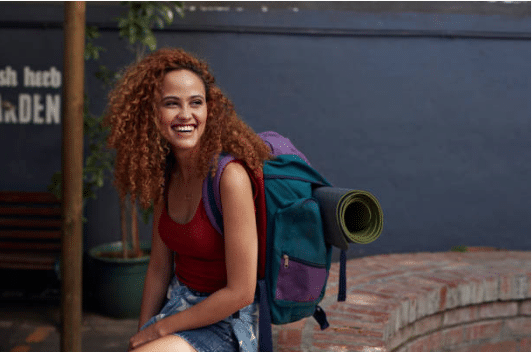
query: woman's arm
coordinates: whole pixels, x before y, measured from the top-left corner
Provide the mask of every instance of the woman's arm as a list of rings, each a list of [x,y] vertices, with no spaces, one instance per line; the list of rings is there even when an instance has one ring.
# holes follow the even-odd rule
[[[153,316],[158,313],[162,307],[173,272],[173,253],[163,242],[159,235],[158,228],[159,219],[164,206],[162,202],[154,207],[153,221],[152,240],[150,259],[145,279],[139,322],[139,329]]]
[[[215,292],[201,302],[183,311],[161,320],[145,329],[135,336],[136,340],[132,342],[131,347],[137,347],[152,340],[175,332],[197,328],[209,325],[224,319],[244,307],[252,303],[254,298],[256,283],[258,252],[258,243],[254,204],[251,182],[249,176],[243,166],[237,163],[232,163],[227,166],[222,175],[220,183],[220,189],[224,222],[224,234],[227,276],[227,286]]]

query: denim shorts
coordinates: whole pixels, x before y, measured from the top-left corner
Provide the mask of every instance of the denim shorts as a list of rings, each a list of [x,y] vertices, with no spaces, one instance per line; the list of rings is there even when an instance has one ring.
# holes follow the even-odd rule
[[[178,332],[174,334],[184,339],[198,352],[256,352],[258,348],[258,302],[256,299],[252,304],[242,309],[236,314],[232,315],[217,323],[204,327],[192,330]],[[196,292],[179,283],[175,276],[168,289],[167,301],[160,313],[148,320],[141,330],[154,323],[166,317],[184,310],[204,300],[209,295]]]

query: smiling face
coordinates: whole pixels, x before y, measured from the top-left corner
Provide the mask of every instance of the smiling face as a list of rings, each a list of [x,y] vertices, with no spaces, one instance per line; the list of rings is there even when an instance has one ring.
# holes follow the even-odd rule
[[[188,151],[192,151],[199,146],[199,141],[205,130],[207,118],[207,107],[205,87],[203,82],[199,76],[188,70],[182,69],[168,72],[164,77],[162,85],[161,97],[162,97],[159,107],[160,128],[163,136],[170,144],[174,153],[182,153]]]

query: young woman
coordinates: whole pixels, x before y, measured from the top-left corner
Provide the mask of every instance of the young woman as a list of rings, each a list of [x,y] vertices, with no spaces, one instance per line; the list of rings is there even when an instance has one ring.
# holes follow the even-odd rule
[[[257,306],[254,302],[257,270],[257,232],[253,191],[256,180],[260,179],[262,162],[270,156],[270,150],[255,133],[237,117],[232,104],[216,85],[207,65],[182,50],[176,49],[162,49],[129,67],[110,95],[107,120],[111,127],[109,145],[116,150],[115,182],[121,198],[130,193],[144,208],[154,203],[154,213],[151,255],[144,288],[139,324],[139,332],[130,339],[130,350],[137,352],[154,351],[255,351],[257,347]],[[218,156],[222,151],[232,154],[237,160],[226,167],[221,177],[220,188],[224,225],[224,237],[220,236],[208,221],[202,202],[202,182],[216,170]]]

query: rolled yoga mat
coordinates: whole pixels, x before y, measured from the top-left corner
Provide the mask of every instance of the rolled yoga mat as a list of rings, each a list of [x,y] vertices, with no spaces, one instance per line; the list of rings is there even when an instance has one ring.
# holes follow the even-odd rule
[[[383,212],[377,199],[370,193],[366,191],[332,187],[319,187],[313,191],[313,196],[318,202],[322,216],[324,230],[326,241],[330,244],[344,250],[348,249],[349,243],[366,244],[374,241],[380,236],[383,226]]]

